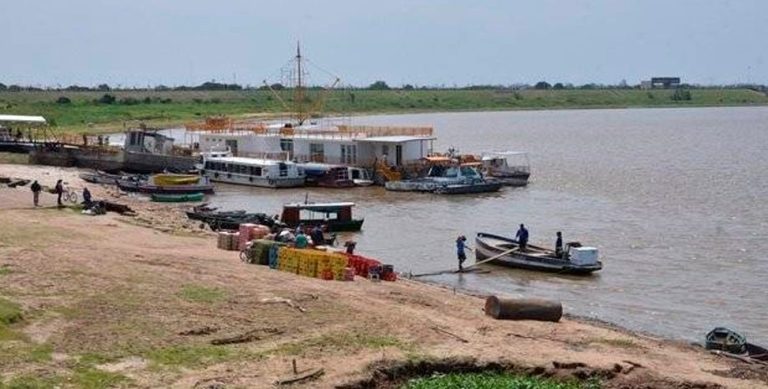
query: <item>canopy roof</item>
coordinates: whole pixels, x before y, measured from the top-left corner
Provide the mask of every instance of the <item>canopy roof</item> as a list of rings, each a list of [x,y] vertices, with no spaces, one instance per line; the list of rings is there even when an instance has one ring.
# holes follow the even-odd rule
[[[356,204],[352,202],[338,202],[336,203],[301,203],[285,204],[284,207],[287,208],[296,208],[309,210],[313,211],[324,212],[334,212],[339,210],[343,208],[350,208]]]
[[[13,115],[0,115],[0,122],[5,122],[28,123],[33,123],[46,124],[46,119],[41,116],[35,116]]]
[[[501,151],[497,152],[484,152],[482,156],[482,160],[489,160],[498,158],[502,157],[513,156],[524,156],[528,154],[527,152],[513,151]]]

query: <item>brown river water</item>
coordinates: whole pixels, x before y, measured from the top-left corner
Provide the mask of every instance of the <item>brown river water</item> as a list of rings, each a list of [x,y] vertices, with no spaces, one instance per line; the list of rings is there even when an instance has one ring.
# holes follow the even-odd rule
[[[736,108],[640,109],[449,113],[356,117],[352,123],[391,125],[432,124],[436,130],[435,151],[444,151],[451,145],[468,154],[499,149],[529,151],[533,173],[528,188],[507,188],[496,194],[451,197],[427,194],[386,192],[383,188],[276,190],[220,185],[212,203],[223,208],[278,213],[284,202],[303,201],[306,193],[312,201],[356,201],[356,214],[366,218],[362,233],[343,237],[358,240],[358,252],[395,265],[398,271],[418,273],[456,268],[454,239],[461,233],[471,238],[478,231],[513,235],[519,222],[528,225],[532,242],[552,247],[557,230],[562,230],[566,241],[576,240],[599,248],[605,269],[590,277],[563,276],[486,266],[493,271],[485,274],[444,275],[424,278],[429,281],[480,292],[560,299],[569,313],[612,322],[628,328],[698,342],[713,326],[728,326],[746,335],[751,342],[767,344],[768,260],[768,107]]]

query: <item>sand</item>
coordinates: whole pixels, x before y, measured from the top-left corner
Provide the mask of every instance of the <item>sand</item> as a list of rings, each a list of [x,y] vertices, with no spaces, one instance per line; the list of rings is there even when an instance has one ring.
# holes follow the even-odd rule
[[[292,363],[294,359],[300,372],[323,368],[322,376],[295,385],[301,387],[391,387],[386,372],[410,366],[411,374],[469,365],[481,368],[493,366],[538,374],[601,379],[606,387],[704,387],[755,388],[767,385],[756,374],[731,374],[732,369],[743,370],[743,363],[710,354],[699,347],[642,335],[610,326],[566,317],[557,323],[529,321],[497,321],[483,314],[483,296],[476,296],[414,281],[374,282],[359,278],[352,282],[328,281],[303,277],[240,262],[237,252],[217,250],[215,237],[183,219],[183,206],[150,203],[89,184],[94,196],[116,198],[138,209],[137,218],[117,215],[87,216],[66,208],[56,209],[54,195],[43,194],[43,207],[32,208],[30,188],[0,188],[0,281],[0,297],[21,304],[25,320],[10,327],[21,336],[0,340],[0,381],[32,376],[68,387],[79,387],[89,374],[109,376],[118,387],[271,387],[275,381],[293,376]],[[61,176],[74,187],[82,187],[74,169],[0,165],[0,175],[41,179],[48,186]],[[213,345],[237,337],[240,343]],[[43,357],[28,350],[48,349]]]

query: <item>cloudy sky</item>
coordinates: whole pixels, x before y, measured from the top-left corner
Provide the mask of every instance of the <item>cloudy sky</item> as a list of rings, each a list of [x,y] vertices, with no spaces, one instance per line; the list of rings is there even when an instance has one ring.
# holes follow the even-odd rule
[[[378,79],[393,85],[448,85],[533,83],[540,80],[575,83],[617,83],[624,79],[633,84],[652,76],[681,76],[684,82],[708,84],[739,83],[768,83],[768,1],[762,0],[411,0],[364,1],[360,0],[291,1],[223,0],[0,0],[0,83],[40,85],[101,84],[130,86],[198,84],[210,80],[260,85],[264,79],[279,80],[280,70],[294,53],[298,39],[307,58],[319,68],[309,68],[318,84],[325,84],[331,79],[324,71],[339,75],[345,84],[366,85]]]

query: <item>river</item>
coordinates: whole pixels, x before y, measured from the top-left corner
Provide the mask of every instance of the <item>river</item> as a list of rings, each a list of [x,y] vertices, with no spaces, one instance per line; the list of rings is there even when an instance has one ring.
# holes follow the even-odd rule
[[[524,188],[507,188],[496,194],[455,197],[425,194],[387,192],[382,188],[276,190],[220,185],[212,204],[225,208],[277,213],[284,202],[303,201],[306,193],[312,201],[356,201],[356,214],[366,217],[362,233],[347,237],[358,241],[358,251],[394,265],[398,271],[427,272],[456,267],[454,239],[461,233],[471,238],[478,231],[513,235],[518,224],[525,223],[531,232],[531,242],[553,246],[556,231],[563,231],[564,239],[598,247],[605,269],[592,277],[573,277],[491,267],[492,273],[436,276],[427,280],[470,290],[514,296],[553,298],[561,300],[567,312],[612,322],[628,328],[698,342],[714,326],[728,326],[746,335],[751,342],[768,344],[768,328],[763,310],[768,294],[768,240],[768,107],[726,108],[574,110],[423,114],[356,117],[353,124],[406,125],[434,125],[437,137],[435,151],[444,151],[452,145],[465,154],[493,150],[521,150],[530,152],[532,171],[531,184]]]

